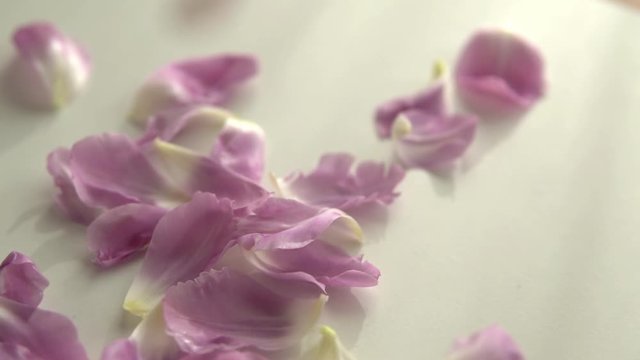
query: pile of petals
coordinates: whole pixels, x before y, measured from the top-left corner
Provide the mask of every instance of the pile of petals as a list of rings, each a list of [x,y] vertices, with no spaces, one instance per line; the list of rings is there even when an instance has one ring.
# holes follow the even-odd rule
[[[543,60],[539,52],[522,38],[502,30],[482,30],[473,35],[463,49],[455,69],[454,76],[457,93],[461,99],[474,113],[485,118],[517,114],[527,110],[542,97],[545,89]],[[375,113],[375,128],[379,139],[392,139],[396,162],[407,168],[420,168],[430,171],[448,168],[467,151],[475,136],[478,119],[476,115],[449,113],[447,96],[449,84],[445,65],[437,63],[434,70],[435,80],[429,87],[413,95],[394,99],[379,106]]]

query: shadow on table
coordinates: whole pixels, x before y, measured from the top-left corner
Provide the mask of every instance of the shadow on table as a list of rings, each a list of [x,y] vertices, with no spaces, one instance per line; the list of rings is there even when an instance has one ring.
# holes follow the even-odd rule
[[[221,0],[175,0],[175,9],[174,13],[180,26],[195,28],[206,25],[208,26],[214,24],[223,23],[226,18],[237,4],[237,1]]]
[[[331,325],[335,330],[346,347],[353,347],[359,338],[366,316],[365,310],[361,302],[351,289],[334,288],[329,290],[329,300],[326,305],[326,310],[329,317],[339,319],[339,321],[333,321]]]

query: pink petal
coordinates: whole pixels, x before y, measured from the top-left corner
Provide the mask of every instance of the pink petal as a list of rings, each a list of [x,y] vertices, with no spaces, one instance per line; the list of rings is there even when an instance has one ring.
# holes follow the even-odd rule
[[[0,265],[0,296],[31,307],[37,307],[40,303],[43,297],[43,292],[49,284],[48,280],[42,275],[30,258],[18,252],[14,251],[9,254]]]
[[[455,71],[455,78],[459,93],[466,102],[478,112],[500,114],[526,110],[542,97],[545,91],[544,68],[544,62],[542,56],[536,48],[525,40],[513,34],[499,30],[483,30],[474,34],[464,47],[458,61]]]
[[[410,130],[407,134],[397,136],[394,140],[395,156],[404,166],[410,168],[418,167],[427,170],[434,170],[451,164],[465,153],[475,137],[477,118],[467,115],[440,116],[433,116],[417,111],[408,111],[396,120],[396,125],[401,122],[406,122]]]
[[[127,339],[121,339],[115,341],[106,347],[103,351],[101,356],[101,360],[148,360],[146,359],[141,359],[138,354],[137,347],[134,341]]]
[[[153,205],[139,204],[127,204],[106,211],[90,224],[87,230],[88,245],[90,250],[94,255],[94,262],[103,267],[111,266],[146,248],[150,240],[155,227],[167,210]]]
[[[39,79],[37,86],[42,88],[41,94],[33,93],[37,98],[31,99],[35,102],[50,106],[59,107],[67,104],[77,95],[87,82],[91,71],[91,62],[87,53],[80,45],[57,29],[52,23],[37,22],[21,26],[13,33],[13,42],[21,57],[29,66],[34,78]]]
[[[206,193],[196,193],[191,201],[170,211],[160,221],[156,227],[140,271],[135,278],[127,295],[124,306],[129,311],[138,315],[142,315],[151,310],[161,299],[166,289],[178,282],[192,279],[213,264],[227,249],[236,225],[233,216],[233,211],[230,200],[218,199],[215,195]]]
[[[88,360],[84,347],[79,342],[77,332],[72,322],[62,315],[21,304],[5,298],[0,298],[0,339],[4,349],[0,350],[0,354],[12,350],[21,354],[17,359],[75,360]]]
[[[254,352],[246,351],[223,351],[219,352],[215,351],[217,352],[206,354],[191,354],[184,357],[179,360],[268,360],[267,358]]]
[[[498,326],[494,325],[478,332],[466,338],[458,340],[454,345],[448,359],[455,360],[524,360],[524,357],[520,351],[518,346],[507,332]]]
[[[197,279],[176,285],[169,290],[164,301],[165,317],[169,334],[173,336],[184,351],[201,354],[219,350],[234,350],[249,346],[268,351],[284,349],[295,344],[316,321],[324,303],[324,298],[301,299],[274,292],[249,276],[227,269],[204,272]]]
[[[317,167],[310,174],[295,173],[288,176],[279,184],[285,194],[290,194],[294,197],[310,205],[326,207],[332,207],[347,211],[360,207],[374,204],[385,205],[392,203],[399,194],[394,190],[404,177],[404,170],[396,165],[385,166],[382,162],[367,161],[361,163],[356,167],[354,172],[350,171],[354,162],[353,156],[343,153],[330,153],[322,156]]]
[[[149,78],[140,90],[135,100],[131,114],[132,120],[143,123],[151,116],[156,115],[164,111],[181,107],[195,105],[215,105],[222,104],[230,98],[235,87],[255,76],[258,70],[258,64],[256,59],[250,55],[234,54],[225,54],[181,61],[169,65],[161,69]]]

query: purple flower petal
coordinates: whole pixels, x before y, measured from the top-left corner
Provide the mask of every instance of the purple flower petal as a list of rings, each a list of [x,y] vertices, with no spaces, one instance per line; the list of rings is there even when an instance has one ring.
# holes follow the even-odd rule
[[[527,109],[543,96],[545,90],[544,71],[544,63],[541,55],[535,47],[516,35],[500,30],[486,30],[475,33],[464,47],[458,61],[455,71],[455,78],[458,90],[463,99],[478,112],[503,114]]]
[[[400,163],[409,168],[418,167],[427,170],[434,170],[451,164],[467,150],[474,138],[476,130],[477,118],[469,115],[437,116],[432,116],[419,111],[412,110],[401,114],[394,123],[394,144],[395,154]]]
[[[18,303],[8,299],[0,297],[0,342],[3,346],[1,351],[18,354],[17,359],[75,360],[88,360],[84,347],[79,342],[76,329],[72,322],[62,315],[52,312],[34,308],[30,306]]]
[[[236,226],[233,216],[233,211],[230,200],[218,199],[215,195],[206,193],[196,193],[191,201],[172,210],[163,217],[156,227],[140,271],[134,280],[125,299],[124,309],[138,315],[143,315],[152,309],[161,299],[166,289],[178,282],[192,279],[213,264],[217,258],[221,256],[228,247]]]
[[[9,254],[0,265],[0,296],[31,307],[37,307],[40,303],[43,297],[43,292],[49,284],[48,280],[42,275],[30,258],[18,252],[13,251]]]
[[[524,357],[520,351],[518,346],[507,332],[498,326],[491,326],[476,333],[466,338],[456,341],[449,355],[448,359],[453,360],[524,360]]]
[[[217,352],[206,354],[191,354],[184,357],[179,360],[268,360],[267,358],[254,352],[246,351],[220,351],[222,352],[215,351]]]
[[[13,42],[21,57],[29,66],[31,71],[38,80],[38,85],[46,94],[46,98],[32,100],[54,107],[60,107],[66,105],[77,95],[87,82],[91,71],[91,62],[87,53],[80,45],[49,23],[37,22],[21,26],[13,33]]]
[[[154,228],[167,210],[157,206],[142,204],[127,204],[108,210],[103,213],[88,226],[87,233],[89,250],[94,254],[94,262],[103,267],[110,267],[146,247],[151,239]]]
[[[101,356],[101,360],[147,360],[139,358],[137,347],[134,341],[127,339],[120,339],[113,342],[104,349]]]
[[[149,78],[139,91],[130,114],[132,120],[141,123],[145,123],[149,117],[168,110],[193,105],[215,105],[222,104],[230,98],[235,87],[253,77],[258,72],[258,64],[256,59],[250,55],[232,54],[225,54],[181,61],[169,65],[161,69]]]
[[[325,207],[332,207],[347,211],[363,206],[368,206],[374,204],[390,204],[399,194],[394,190],[404,177],[404,170],[395,164],[387,167],[381,162],[368,161],[360,163],[355,169],[354,173],[350,172],[354,162],[353,156],[343,153],[330,153],[322,156],[317,167],[310,174],[295,173],[288,176],[283,180],[279,181],[279,185],[282,191],[310,205]]]
[[[197,279],[182,283],[170,288],[164,301],[165,317],[168,333],[174,337],[183,350],[192,353],[206,353],[218,350],[234,350],[249,346],[268,351],[284,349],[297,343],[306,332],[316,321],[324,304],[324,297],[304,299],[284,295],[273,291],[247,275],[227,269],[204,272]]]

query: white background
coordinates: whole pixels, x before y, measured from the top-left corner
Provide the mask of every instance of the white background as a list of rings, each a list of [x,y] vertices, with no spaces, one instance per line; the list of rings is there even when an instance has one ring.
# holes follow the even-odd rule
[[[96,62],[90,88],[71,106],[56,114],[26,111],[11,100],[11,89],[4,80],[0,97],[0,254],[16,249],[33,257],[51,281],[43,306],[70,315],[94,360],[105,342],[126,334],[132,323],[119,308],[138,263],[131,263],[110,272],[99,272],[88,263],[82,229],[57,215],[50,204],[54,189],[45,169],[45,156],[53,147],[69,145],[86,135],[107,131],[135,132],[123,120],[137,86],[153,69],[175,59],[233,50],[257,53],[262,63],[261,77],[229,108],[260,123],[268,132],[270,169],[281,175],[295,169],[310,169],[324,151],[349,151],[361,158],[388,159],[389,147],[375,138],[371,118],[374,107],[382,101],[426,86],[432,61],[440,57],[451,62],[470,33],[485,25],[508,27],[539,45],[547,61],[549,91],[544,101],[517,123],[483,122],[478,141],[463,162],[462,171],[453,178],[435,177],[419,171],[411,172],[401,187],[402,196],[392,209],[385,229],[370,238],[365,255],[383,271],[380,286],[365,297],[363,312],[350,309],[349,324],[337,326],[345,342],[362,360],[415,359],[443,359],[453,338],[493,323],[500,323],[515,336],[529,359],[595,360],[640,358],[640,306],[638,214],[640,210],[640,14],[614,3],[582,0],[323,0],[166,0],[162,1],[0,0],[0,63],[7,65],[14,52],[9,37],[15,25],[38,18],[53,21],[88,47]]]

